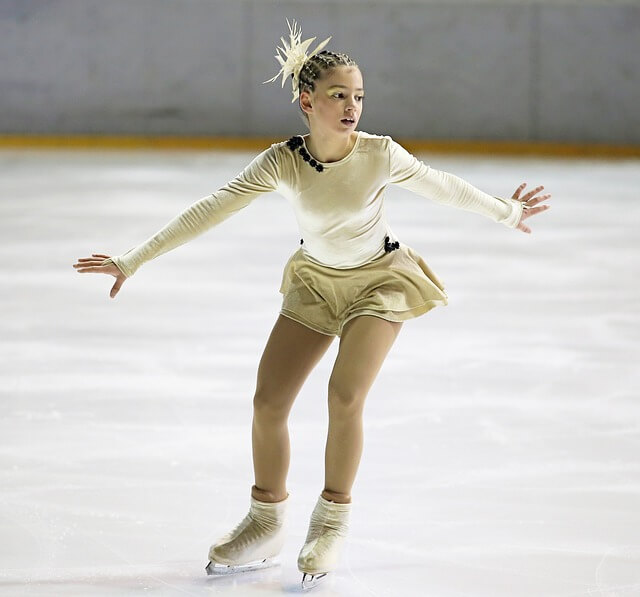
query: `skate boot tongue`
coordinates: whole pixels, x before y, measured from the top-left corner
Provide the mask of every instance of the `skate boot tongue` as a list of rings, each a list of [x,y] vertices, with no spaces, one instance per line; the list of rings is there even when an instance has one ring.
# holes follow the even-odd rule
[[[271,531],[285,522],[285,516],[288,504],[288,498],[279,502],[272,503],[260,501],[251,496],[250,511],[249,516],[266,529]]]
[[[349,516],[352,504],[350,503],[341,503],[331,502],[320,496],[312,517],[314,522],[320,523],[325,527],[336,531],[342,534],[346,534]]]

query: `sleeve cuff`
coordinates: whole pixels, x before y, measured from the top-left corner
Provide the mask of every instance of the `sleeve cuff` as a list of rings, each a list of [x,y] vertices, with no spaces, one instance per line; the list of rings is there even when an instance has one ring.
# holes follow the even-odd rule
[[[523,210],[523,202],[513,199],[507,199],[499,197],[494,197],[510,207],[510,213],[503,219],[499,220],[499,222],[510,228],[516,228],[520,222]]]
[[[101,265],[105,265],[114,264],[127,278],[131,276],[131,273],[127,272],[124,267],[119,260],[118,257],[114,257],[110,258],[104,259]]]

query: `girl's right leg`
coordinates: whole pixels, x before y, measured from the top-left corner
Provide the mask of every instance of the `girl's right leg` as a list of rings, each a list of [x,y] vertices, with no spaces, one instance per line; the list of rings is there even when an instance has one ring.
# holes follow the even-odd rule
[[[279,313],[259,363],[253,406],[252,440],[255,483],[250,493],[255,499],[266,502],[280,502],[287,497],[286,482],[290,458],[290,448],[287,421],[293,403],[309,374],[325,353],[335,337],[318,332]]]
[[[289,438],[287,426],[288,415],[294,400],[308,375],[326,351],[334,337],[317,332],[280,314],[268,340],[258,368],[257,381],[253,404],[254,408],[252,431],[255,483],[251,491],[252,500],[249,513],[233,530],[213,544],[209,551],[209,563],[206,568],[208,574],[226,573],[263,567],[273,565],[273,558],[281,551],[286,535],[285,518],[287,506],[286,480],[289,464]]]

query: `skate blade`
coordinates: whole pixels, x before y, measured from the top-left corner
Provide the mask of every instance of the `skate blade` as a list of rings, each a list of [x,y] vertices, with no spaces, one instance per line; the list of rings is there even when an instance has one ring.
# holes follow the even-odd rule
[[[278,560],[272,557],[244,564],[236,565],[230,565],[222,564],[212,561],[209,562],[205,569],[208,575],[226,575],[262,569],[275,566],[279,564]]]
[[[307,573],[303,573],[302,586],[303,589],[309,589],[314,587],[321,583],[322,580],[326,577],[328,573],[313,574]]]

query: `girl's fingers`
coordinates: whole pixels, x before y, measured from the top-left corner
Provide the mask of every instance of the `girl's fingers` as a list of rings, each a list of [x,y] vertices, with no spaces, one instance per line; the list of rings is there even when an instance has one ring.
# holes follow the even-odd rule
[[[532,198],[535,194],[544,189],[544,186],[542,185],[532,190],[527,193],[521,198],[519,197],[520,193],[526,185],[526,183],[522,183],[516,190],[512,197],[514,199],[519,199],[523,201],[527,201]],[[546,195],[542,198],[550,197],[552,195]]]
[[[529,206],[533,206],[536,205],[546,199],[552,196],[550,195],[552,194],[546,194],[548,195],[543,195],[539,197],[537,197],[533,199],[526,200]]]
[[[124,280],[125,279],[117,279],[110,292],[110,297],[113,298],[116,296],[120,289]]]
[[[73,264],[74,269],[75,268],[91,266],[97,266],[101,265],[104,260],[109,258],[109,256],[99,256],[100,258],[93,257],[85,258],[78,258],[77,263]],[[111,264],[106,264],[105,267],[109,265]]]
[[[548,205],[545,205],[530,209],[529,211],[528,209],[529,215],[534,215],[550,208],[550,206]]]
[[[93,261],[80,264],[74,264],[73,266],[77,272],[81,273],[94,272],[108,274],[116,276],[122,275],[120,271],[115,265],[111,264],[102,265],[100,261]]]
[[[82,267],[97,266],[101,265],[102,261],[100,260],[91,260],[89,261],[85,261],[81,263],[79,263],[73,264],[73,267],[77,268]]]
[[[520,222],[518,226],[516,227],[526,233],[531,233],[531,229],[524,224],[525,223]]]
[[[531,198],[538,192],[544,188],[543,186],[540,186],[530,191],[525,195],[524,194],[523,200],[527,201],[527,200]]]
[[[522,216],[521,221],[532,216],[542,212],[545,211],[550,208],[550,205],[544,205],[528,209],[524,211]]]
[[[512,196],[513,199],[518,199],[519,197],[519,195],[522,190],[526,185],[526,183],[522,183],[516,190]]]

